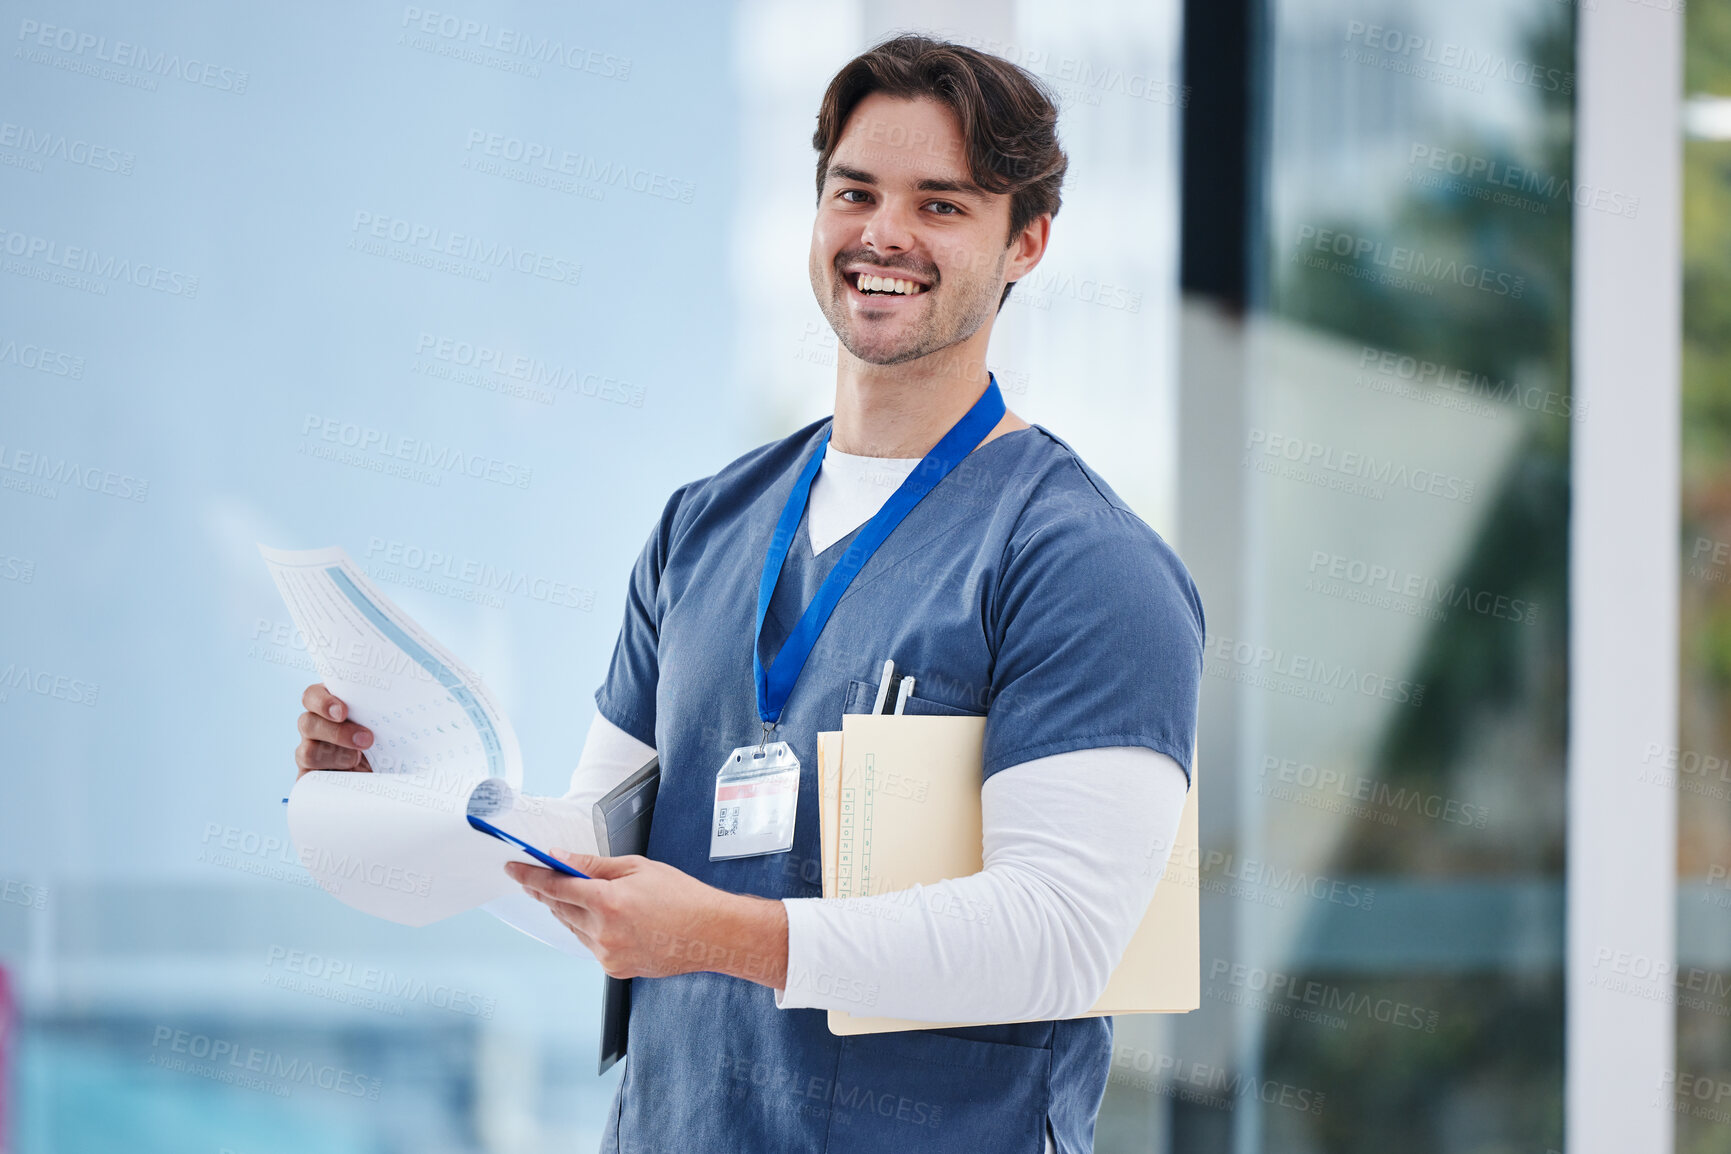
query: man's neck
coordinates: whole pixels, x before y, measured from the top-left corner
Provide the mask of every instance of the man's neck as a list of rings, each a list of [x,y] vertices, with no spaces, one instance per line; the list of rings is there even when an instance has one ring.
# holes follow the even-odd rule
[[[875,365],[856,359],[843,348],[838,350],[838,369],[834,416],[830,445],[842,452],[866,457],[923,458],[978,399],[990,381],[982,352],[977,358],[959,356],[959,347],[898,365]],[[1028,424],[1008,411],[985,441]]]

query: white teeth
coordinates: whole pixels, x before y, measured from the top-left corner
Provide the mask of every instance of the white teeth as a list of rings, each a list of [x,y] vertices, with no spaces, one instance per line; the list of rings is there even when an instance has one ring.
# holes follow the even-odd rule
[[[915,295],[923,290],[923,287],[912,281],[878,276],[862,273],[858,275],[858,288],[862,291],[894,292],[904,295]]]

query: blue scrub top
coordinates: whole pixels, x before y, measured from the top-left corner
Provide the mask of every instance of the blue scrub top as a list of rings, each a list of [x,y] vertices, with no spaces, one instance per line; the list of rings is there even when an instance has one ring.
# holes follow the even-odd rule
[[[1036,758],[1092,747],[1139,745],[1170,756],[1190,775],[1202,665],[1205,620],[1197,590],[1179,558],[1064,441],[1037,424],[978,446],[914,508],[858,573],[817,640],[771,738],[787,741],[803,766],[792,851],[716,862],[708,860],[715,776],[733,748],[760,741],[752,658],[757,588],[770,538],[787,496],[832,419],[827,417],[674,491],[632,571],[621,633],[596,703],[606,719],[658,750],[662,775],[647,853],[723,890],[774,898],[821,897],[815,734],[840,728],[843,712],[871,712],[884,659],[917,680],[905,712],[985,716],[984,776]],[[1112,1019],[1087,1018],[836,1038],[820,1009],[777,1010],[771,988],[717,973],[701,972],[633,982],[628,1056],[603,1143],[603,1151],[1041,1151],[1048,1119],[1061,1151],[1088,1151],[1109,1071]],[[858,529],[814,558],[803,517],[765,618],[759,654],[766,667]]]

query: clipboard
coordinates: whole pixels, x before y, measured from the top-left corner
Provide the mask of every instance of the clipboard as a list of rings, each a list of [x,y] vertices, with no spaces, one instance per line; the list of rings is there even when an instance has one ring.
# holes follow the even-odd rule
[[[596,802],[593,811],[597,851],[602,857],[647,853],[649,831],[660,778],[658,755]],[[631,985],[629,980],[608,976],[604,981],[603,1014],[598,1074],[605,1074],[627,1051]]]

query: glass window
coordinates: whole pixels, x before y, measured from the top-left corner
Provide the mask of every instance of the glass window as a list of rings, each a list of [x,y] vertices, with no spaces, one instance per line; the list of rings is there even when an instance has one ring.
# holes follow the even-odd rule
[[[1205,927],[1203,1011],[1147,1028],[1171,1063],[1145,1132],[1181,1151],[1469,1151],[1561,1149],[1562,1109],[1567,511],[1572,406],[1568,383],[1573,61],[1572,11],[1564,5],[1482,2],[1450,6],[1282,1],[1267,6],[1263,50],[1252,54],[1252,262],[1243,315],[1196,295],[1186,302],[1181,487],[1186,562],[1206,572],[1210,627],[1202,739]],[[1116,1092],[1127,1115],[1142,1103],[1128,1071]]]

